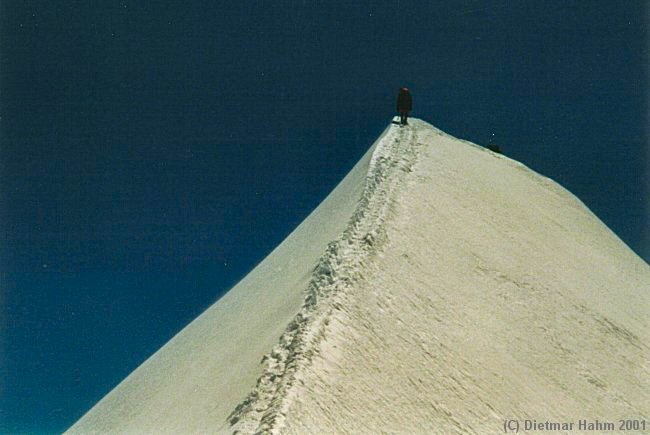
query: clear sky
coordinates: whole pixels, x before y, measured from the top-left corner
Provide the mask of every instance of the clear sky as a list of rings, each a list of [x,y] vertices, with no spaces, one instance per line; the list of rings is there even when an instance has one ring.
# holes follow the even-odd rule
[[[648,146],[648,12],[643,1],[365,1],[351,2],[293,1],[168,1],[163,3],[125,0],[112,2],[2,2],[0,9],[0,194],[1,254],[0,431],[52,432],[65,430],[130,372],[252,269],[332,190],[391,120],[399,86],[409,86],[413,95],[415,115],[458,137],[485,145],[495,142],[510,156],[567,187],[646,261],[650,260]]]

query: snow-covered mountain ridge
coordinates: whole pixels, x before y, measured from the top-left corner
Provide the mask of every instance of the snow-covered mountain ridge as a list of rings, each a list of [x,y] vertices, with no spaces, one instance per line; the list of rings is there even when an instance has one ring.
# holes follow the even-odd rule
[[[575,197],[551,180],[506,157],[452,137],[415,118],[408,127],[390,126],[337,189],[252,273],[142,365],[71,428],[71,433],[107,432],[378,433],[502,433],[504,419],[564,421],[640,418],[650,415],[648,331],[650,268]]]
[[[410,172],[416,158],[416,147],[423,144],[417,142],[417,128],[393,128],[388,130],[380,144],[375,150],[371,159],[361,199],[344,233],[336,240],[329,243],[325,255],[321,257],[310,282],[302,309],[291,322],[272,352],[264,357],[265,369],[264,375],[259,379],[256,387],[228,418],[235,426],[243,433],[271,431],[284,416],[283,407],[294,383],[300,375],[300,371],[308,367],[326,331],[332,311],[341,309],[342,299],[347,291],[354,291],[354,284],[362,278],[366,264],[381,248],[385,240],[385,221],[388,217],[393,200],[401,186],[403,172]]]

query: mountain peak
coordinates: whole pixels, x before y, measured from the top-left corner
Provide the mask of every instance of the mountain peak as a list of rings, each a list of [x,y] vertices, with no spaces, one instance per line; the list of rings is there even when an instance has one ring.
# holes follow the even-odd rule
[[[411,119],[408,127],[390,125],[331,195],[275,250],[242,281],[129,376],[71,428],[70,433],[105,432],[378,433],[501,432],[506,419],[571,422],[590,417],[614,421],[624,416],[648,414],[647,347],[650,268],[573,195],[551,180],[502,155],[448,135],[421,120]]]

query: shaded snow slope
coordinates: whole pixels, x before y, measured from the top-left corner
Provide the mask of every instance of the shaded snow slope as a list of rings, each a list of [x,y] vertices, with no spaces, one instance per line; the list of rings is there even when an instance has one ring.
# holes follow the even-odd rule
[[[110,431],[131,432],[353,433],[502,433],[505,418],[576,422],[580,419],[607,421],[650,416],[648,325],[650,269],[575,197],[549,179],[508,158],[454,138],[415,118],[407,128],[390,126],[337,190],[275,251],[243,281],[132,374],[72,428],[74,432]]]
[[[68,433],[200,433],[227,430],[226,420],[228,415],[253,387],[261,372],[260,359],[277,343],[280,336],[302,306],[305,291],[314,268],[329,242],[335,239],[343,232],[361,197],[372,154],[375,149],[375,144],[322,204],[263,261],[237,285],[171,340],[130,375],[86,414],[70,429]],[[388,128],[377,142],[387,133]]]

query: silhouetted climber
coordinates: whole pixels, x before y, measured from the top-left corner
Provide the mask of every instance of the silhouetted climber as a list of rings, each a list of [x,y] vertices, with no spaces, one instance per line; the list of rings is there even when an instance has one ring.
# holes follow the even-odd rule
[[[402,87],[399,92],[397,102],[397,111],[400,115],[400,121],[401,125],[407,125],[408,112],[412,110],[412,98],[409,91],[407,87]]]
[[[500,146],[495,144],[489,144],[488,143],[487,148],[493,152],[497,153],[502,154],[502,152]]]

